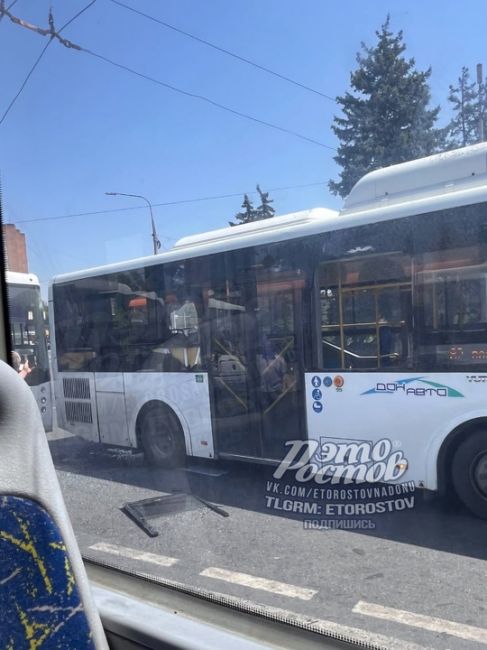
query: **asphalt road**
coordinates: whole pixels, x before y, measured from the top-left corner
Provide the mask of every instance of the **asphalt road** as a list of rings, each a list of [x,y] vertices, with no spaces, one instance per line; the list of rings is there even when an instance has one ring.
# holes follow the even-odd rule
[[[329,528],[307,529],[302,521],[311,516],[281,508],[300,509],[294,503],[311,501],[285,496],[287,480],[275,487],[271,468],[237,463],[214,464],[194,463],[184,470],[163,471],[146,467],[142,456],[106,449],[58,431],[48,435],[61,486],[83,553],[130,569],[283,610],[292,616],[356,636],[396,650],[423,648],[474,649],[487,646],[486,578],[487,574],[487,522],[476,520],[457,505],[415,493],[413,508],[367,516],[376,528],[346,530]],[[168,512],[149,521],[159,534],[152,538],[121,510],[125,503],[172,494],[176,491],[200,498],[177,496]],[[322,505],[311,515],[317,522],[323,518],[324,499],[315,500]]]

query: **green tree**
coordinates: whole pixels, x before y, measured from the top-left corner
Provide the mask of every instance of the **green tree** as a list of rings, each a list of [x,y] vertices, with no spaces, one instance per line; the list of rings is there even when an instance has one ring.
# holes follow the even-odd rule
[[[415,69],[415,58],[407,59],[403,55],[406,48],[401,30],[395,35],[389,28],[390,21],[388,16],[386,21],[376,33],[378,40],[374,47],[368,47],[362,42],[362,51],[357,54],[358,67],[350,75],[351,90],[336,99],[344,115],[334,117],[333,130],[340,142],[335,160],[342,168],[339,180],[330,180],[329,187],[333,193],[346,196],[360,177],[371,170],[428,155],[442,148],[444,141],[444,131],[434,127],[441,107],[429,108],[430,96],[428,82],[432,69],[421,72]]]
[[[487,137],[487,79],[482,83],[480,89],[477,81],[470,81],[470,70],[464,66],[458,79],[456,86],[450,85],[450,92],[448,98],[452,105],[453,116],[446,129],[448,146],[452,148],[465,146],[477,143],[480,139],[479,126],[481,113],[483,123],[484,141]]]
[[[243,210],[235,215],[236,222],[229,221],[229,226],[235,226],[255,221],[257,218],[257,212],[254,208],[250,199],[246,193],[244,199],[242,205]]]
[[[257,185],[256,188],[259,194],[261,203],[259,207],[256,210],[256,220],[260,220],[274,217],[275,213],[275,210],[272,206],[273,200],[269,200],[269,193],[262,191],[259,185]]]
[[[478,141],[478,125],[479,97],[477,85],[475,81],[470,81],[470,73],[468,68],[463,66],[456,86],[450,84],[449,89],[448,101],[452,103],[453,117],[447,127],[447,142],[449,147],[453,148],[465,146],[474,143]]]

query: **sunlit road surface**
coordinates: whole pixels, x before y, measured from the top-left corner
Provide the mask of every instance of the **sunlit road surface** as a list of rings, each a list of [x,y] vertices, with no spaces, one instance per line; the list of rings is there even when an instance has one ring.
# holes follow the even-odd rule
[[[312,530],[303,528],[303,516],[266,508],[267,481],[273,477],[271,468],[241,464],[191,466],[186,470],[166,471],[146,467],[141,456],[102,448],[58,430],[48,436],[61,486],[83,554],[118,566],[263,605],[271,611],[312,623],[316,629],[328,628],[381,646],[400,650],[424,648],[448,649],[487,647],[486,577],[487,571],[487,523],[475,519],[458,506],[435,499],[417,498],[414,510],[376,516],[377,527],[374,531]],[[220,507],[227,517],[195,500],[193,509],[169,514],[150,521],[160,534],[152,539],[120,510],[125,503],[167,494],[183,490]]]

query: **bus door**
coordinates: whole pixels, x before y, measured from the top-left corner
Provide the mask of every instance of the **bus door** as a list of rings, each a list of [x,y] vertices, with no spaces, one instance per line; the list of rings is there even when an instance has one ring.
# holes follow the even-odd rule
[[[210,326],[210,368],[213,390],[212,401],[214,426],[219,453],[253,457],[261,456],[260,431],[260,420],[257,405],[255,362],[252,352],[255,335],[255,302],[248,302],[240,289],[228,279],[220,290],[209,290],[207,297],[207,308]]]
[[[298,275],[283,274],[277,280],[266,277],[258,278],[257,287],[257,335],[256,364],[258,372],[259,406],[261,425],[261,452],[264,458],[280,459],[284,457],[286,452],[285,443],[290,440],[301,439],[305,437],[305,427],[301,394],[301,369],[303,365],[303,324],[301,306],[302,289],[304,282]]]
[[[227,279],[224,292],[211,292],[207,299],[210,327],[214,423],[219,453],[266,459],[280,459],[285,455],[285,440],[302,438],[304,434],[304,421],[301,404],[300,373],[302,350],[301,280],[281,278],[277,281],[257,277],[257,282],[250,287],[237,286]]]

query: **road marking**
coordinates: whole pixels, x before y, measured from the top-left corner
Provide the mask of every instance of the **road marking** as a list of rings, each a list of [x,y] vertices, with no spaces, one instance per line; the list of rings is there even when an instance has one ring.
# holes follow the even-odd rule
[[[160,566],[169,567],[177,563],[178,559],[148,552],[139,551],[139,550],[117,545],[101,542],[89,546],[90,550],[100,551],[114,555],[142,561],[152,563]]]
[[[310,600],[317,592],[316,590],[308,589],[280,582],[243,573],[231,571],[214,567],[209,567],[201,572],[200,575],[240,585],[275,593],[289,597],[296,598],[303,600]]]
[[[359,601],[353,608],[353,612],[385,620],[392,621],[415,627],[421,628],[433,632],[447,634],[470,641],[481,643],[487,643],[487,629],[459,623],[444,619],[413,613],[407,611]]]

